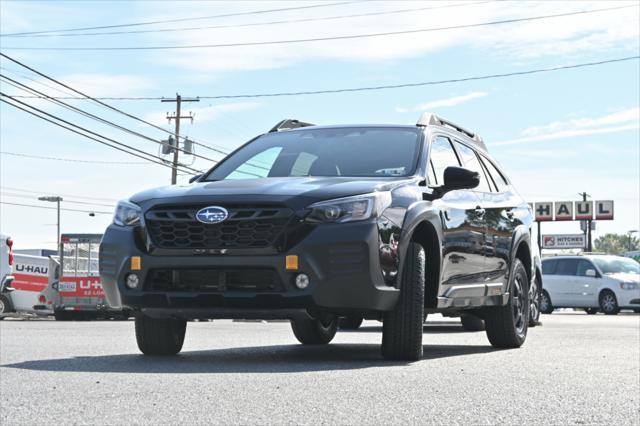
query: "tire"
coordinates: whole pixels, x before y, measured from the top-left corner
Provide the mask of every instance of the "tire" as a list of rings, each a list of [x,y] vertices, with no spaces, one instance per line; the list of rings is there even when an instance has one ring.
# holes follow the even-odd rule
[[[349,330],[356,330],[360,327],[363,322],[364,318],[360,316],[349,316],[347,317],[341,318],[339,322],[339,327],[340,329]]]
[[[540,312],[544,314],[551,314],[554,310],[551,300],[548,293],[547,292],[543,290],[541,294],[540,301]]]
[[[473,315],[467,314],[462,314],[460,318],[461,318],[461,323],[464,330],[472,332],[481,331],[485,331],[485,325],[483,320]]]
[[[585,312],[589,315],[594,315],[598,313],[599,311],[599,309],[597,308],[584,308]]]
[[[294,335],[300,343],[307,345],[311,345],[328,344],[334,337],[337,331],[338,325],[338,319],[334,317],[333,318],[325,319],[315,318],[313,319],[291,320],[291,325]]]
[[[616,315],[619,313],[620,309],[615,295],[612,291],[608,290],[603,290],[600,294],[599,299],[600,311],[607,315]]]
[[[539,324],[541,295],[540,292],[541,285],[540,280],[538,276],[535,277],[529,290],[529,327],[534,327]]]
[[[419,244],[411,242],[408,247],[400,287],[400,297],[394,309],[384,314],[382,344],[382,354],[385,359],[392,360],[405,360],[412,361],[420,359],[423,354],[422,338],[423,332],[425,278],[425,254],[423,249]]]
[[[55,310],[54,313],[54,317],[56,321],[70,321],[73,319],[71,313],[63,310]]]
[[[637,309],[637,308],[633,310],[634,312],[635,313],[636,313],[640,314],[640,309]]]
[[[158,319],[145,316],[137,316],[135,319],[135,331],[137,344],[141,352],[147,355],[153,356],[162,355],[176,355],[182,348],[184,340],[186,328],[186,321],[182,320],[166,318]]]
[[[509,279],[509,299],[506,305],[494,307],[485,308],[484,317],[487,336],[492,346],[499,348],[516,348],[521,346],[526,339],[529,320],[528,279],[525,268],[519,259],[514,259],[513,271]]]
[[[0,294],[0,320],[4,319],[3,315],[8,313],[13,312],[13,307],[11,301],[6,295],[2,294]]]

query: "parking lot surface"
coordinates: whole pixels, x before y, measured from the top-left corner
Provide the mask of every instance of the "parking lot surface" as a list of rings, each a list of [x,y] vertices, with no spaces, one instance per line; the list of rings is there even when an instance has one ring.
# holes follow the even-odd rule
[[[424,327],[424,359],[415,363],[384,362],[380,356],[381,323],[367,321],[358,332],[340,332],[328,346],[305,347],[296,343],[288,323],[273,323],[221,321],[189,323],[183,352],[178,357],[150,358],[138,354],[131,321],[71,322],[8,320],[0,322],[0,424],[187,424],[226,423],[245,424],[286,423],[327,424],[382,423],[565,424],[640,424],[640,315],[592,316],[571,312],[542,316],[543,326],[531,329],[526,344],[518,350],[493,350],[483,332],[464,332],[456,320],[433,315]]]

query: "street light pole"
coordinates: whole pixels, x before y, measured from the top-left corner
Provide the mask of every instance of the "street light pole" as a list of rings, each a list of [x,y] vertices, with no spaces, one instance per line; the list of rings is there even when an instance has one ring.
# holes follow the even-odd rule
[[[63,198],[59,196],[44,196],[42,197],[38,197],[38,201],[56,202],[57,206],[57,250],[60,250],[60,204],[63,200]]]

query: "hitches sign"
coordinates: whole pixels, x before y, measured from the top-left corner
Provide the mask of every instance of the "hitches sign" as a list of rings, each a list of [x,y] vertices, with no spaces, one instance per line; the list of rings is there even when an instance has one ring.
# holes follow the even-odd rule
[[[556,235],[542,235],[542,248],[547,249],[558,249],[581,248],[585,248],[585,238],[584,234],[560,234]]]
[[[573,221],[573,203],[571,200],[566,202],[555,202],[555,221]]]
[[[614,204],[612,200],[608,200],[604,201],[596,201],[596,220],[613,220],[614,214],[613,204]]]

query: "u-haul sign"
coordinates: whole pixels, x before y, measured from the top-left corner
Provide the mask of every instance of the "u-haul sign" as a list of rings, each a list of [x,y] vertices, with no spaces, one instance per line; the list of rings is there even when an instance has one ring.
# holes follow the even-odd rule
[[[535,220],[540,222],[545,221],[561,221],[584,220],[613,220],[614,216],[614,200],[600,200],[598,201],[578,201],[538,202],[534,203]]]
[[[553,202],[539,202],[534,204],[535,213],[535,217],[536,221],[553,221]]]
[[[614,216],[614,202],[611,200],[607,200],[605,201],[596,201],[596,209],[595,214],[596,220],[613,220]]]
[[[555,202],[555,221],[573,221],[573,201],[567,201],[565,202]]]

